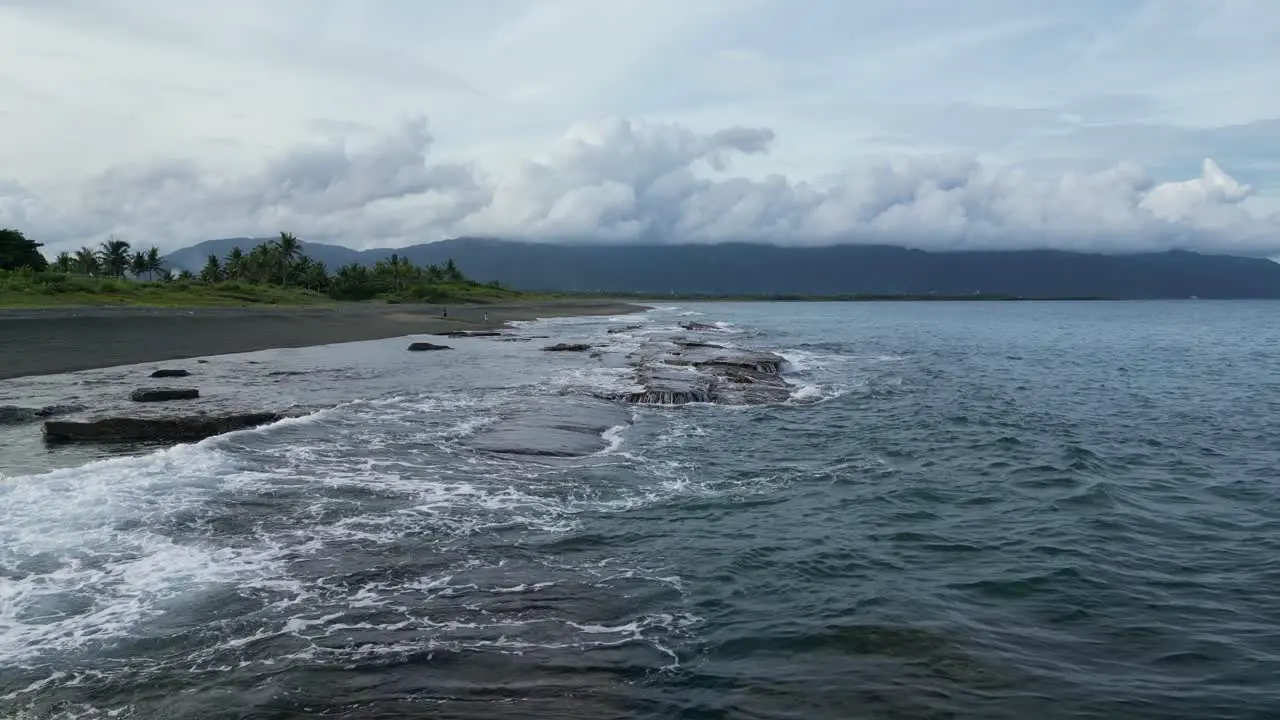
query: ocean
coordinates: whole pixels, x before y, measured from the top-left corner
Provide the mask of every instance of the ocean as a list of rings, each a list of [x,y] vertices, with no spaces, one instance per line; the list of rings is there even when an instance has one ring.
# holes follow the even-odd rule
[[[254,353],[0,382],[0,405],[119,407],[155,366],[185,367],[208,402],[237,406],[296,405],[308,414],[177,447],[44,445],[33,422],[0,426],[0,717],[9,718],[923,718],[1275,718],[1280,699],[1280,306],[1274,302],[682,304],[615,318],[568,318],[520,324],[510,338],[447,338],[452,351],[406,353],[404,339]],[[651,338],[685,334],[726,346],[783,355],[787,396],[763,405],[624,406],[623,421],[599,432],[599,447],[580,457],[510,455],[475,445],[514,417],[535,418],[626,390],[635,382],[622,357]],[[553,341],[598,344],[599,353],[543,352]]]

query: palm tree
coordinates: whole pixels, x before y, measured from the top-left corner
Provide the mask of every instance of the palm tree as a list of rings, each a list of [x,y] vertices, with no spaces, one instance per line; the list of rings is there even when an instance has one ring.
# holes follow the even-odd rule
[[[256,246],[250,251],[246,259],[247,269],[252,281],[260,283],[269,283],[278,264],[275,260],[275,252],[272,245],[264,243]]]
[[[146,271],[147,259],[146,255],[143,251],[138,251],[131,256],[129,264],[129,268],[135,279],[140,280],[142,275]]]
[[[69,253],[63,251],[58,254],[54,263],[55,267],[59,272],[66,273],[70,273],[74,269],[76,261]]]
[[[329,286],[330,280],[325,263],[318,261],[312,261],[307,263],[306,270],[302,277],[304,287],[318,292],[326,290]]]
[[[246,256],[240,247],[236,246],[228,254],[223,264],[225,273],[228,277],[237,280],[244,280],[246,275]]]
[[[98,255],[103,270],[113,277],[122,277],[128,269],[130,264],[130,243],[111,236],[102,243]]]
[[[148,275],[148,280],[153,280],[156,273],[160,272],[163,268],[164,262],[157,247],[152,246],[146,253],[146,259],[145,270]]]
[[[391,259],[391,273],[394,285],[397,291],[402,291],[410,280],[419,272],[417,267],[406,257],[401,257],[393,255]]]
[[[282,285],[288,285],[288,266],[302,255],[301,243],[296,236],[286,232],[281,232],[278,239],[273,243],[280,262]]]
[[[208,284],[213,284],[219,282],[223,276],[223,271],[218,256],[214,254],[210,254],[205,265],[200,274],[200,280]]]
[[[93,249],[86,246],[76,252],[75,257],[76,264],[78,271],[87,276],[95,274],[99,271],[100,267],[97,255]]]
[[[466,279],[464,276],[456,265],[453,259],[451,258],[447,260],[444,270],[445,279],[449,282],[460,282]]]

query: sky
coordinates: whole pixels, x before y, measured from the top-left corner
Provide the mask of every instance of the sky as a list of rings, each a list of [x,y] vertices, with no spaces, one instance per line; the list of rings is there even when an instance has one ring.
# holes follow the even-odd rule
[[[210,238],[273,235],[280,231],[358,248],[395,247],[465,235],[566,242],[712,242],[739,240],[792,244],[887,243],[930,249],[1038,247],[1121,253],[1172,248],[1266,256],[1280,255],[1280,4],[1272,0],[533,0],[223,0],[215,4],[157,0],[0,0],[0,226],[17,227],[55,252],[116,237],[168,251]]]

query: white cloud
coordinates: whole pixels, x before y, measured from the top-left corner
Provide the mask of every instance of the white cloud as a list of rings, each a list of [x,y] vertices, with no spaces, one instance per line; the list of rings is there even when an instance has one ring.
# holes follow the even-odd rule
[[[925,247],[1059,247],[1121,250],[1178,246],[1266,254],[1280,245],[1280,98],[1269,88],[1280,57],[1280,6],[1260,0],[1083,0],[1073,3],[810,0],[801,6],[769,0],[503,0],[463,4],[430,0],[228,0],[215,6],[143,0],[0,0],[0,225],[16,225],[60,248],[114,234],[170,248],[211,237],[292,230],[306,237],[363,246],[404,244],[462,234],[571,239],[693,241],[757,239],[785,242],[896,242]]]

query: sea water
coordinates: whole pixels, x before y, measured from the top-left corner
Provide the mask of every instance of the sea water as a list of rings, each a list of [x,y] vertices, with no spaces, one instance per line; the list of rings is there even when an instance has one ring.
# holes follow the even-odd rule
[[[1280,307],[1272,303],[978,303],[672,304],[635,316],[538,321],[516,329],[528,342],[450,338],[454,351],[407,353],[402,339],[181,361],[206,399],[242,405],[291,403],[317,410],[297,419],[175,447],[45,447],[33,423],[0,427],[0,718],[420,718],[1274,718],[1280,699]],[[576,460],[506,456],[469,450],[465,441],[533,401],[622,392],[634,382],[628,369],[584,354],[541,352],[547,342],[594,342],[617,351],[690,320],[715,326],[701,334],[723,344],[782,353],[792,398],[766,407],[631,407],[632,424],[609,430],[604,450]],[[0,404],[76,404],[110,410],[154,365],[0,382]]]

